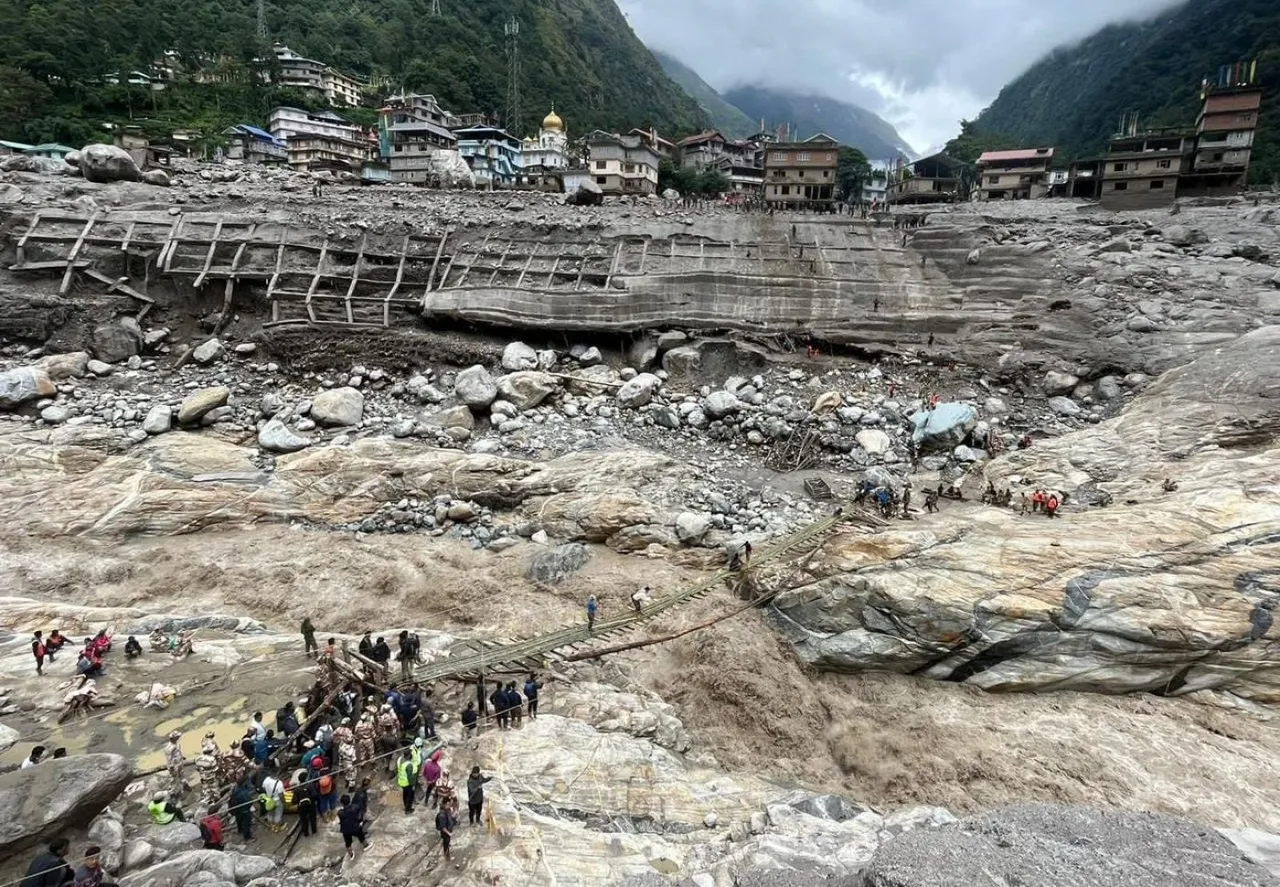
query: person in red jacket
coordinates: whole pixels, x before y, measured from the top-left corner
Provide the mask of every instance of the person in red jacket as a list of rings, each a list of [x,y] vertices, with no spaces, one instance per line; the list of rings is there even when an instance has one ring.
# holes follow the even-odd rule
[[[1045,512],[1049,518],[1053,518],[1060,504],[1057,495],[1049,493],[1045,501],[1044,508]]]
[[[212,809],[199,823],[200,832],[204,842],[203,847],[209,850],[224,850],[223,840],[222,823],[220,818]]]

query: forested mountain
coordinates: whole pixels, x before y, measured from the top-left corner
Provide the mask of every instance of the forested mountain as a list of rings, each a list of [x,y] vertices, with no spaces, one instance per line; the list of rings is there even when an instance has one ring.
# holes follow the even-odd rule
[[[270,106],[286,96],[262,83],[254,59],[270,57],[270,42],[281,42],[344,73],[370,77],[390,87],[434,93],[450,111],[501,113],[505,107],[507,76],[504,23],[513,17],[520,23],[522,134],[530,132],[553,102],[572,133],[650,125],[672,135],[696,131],[708,121],[696,102],[671,80],[633,32],[613,0],[439,0],[441,15],[431,15],[432,0],[264,0],[268,39],[259,38],[254,0],[0,0],[0,137],[36,141],[55,139],[78,144],[100,129],[93,124],[106,119],[145,118],[154,128],[194,127],[214,130],[243,118],[263,122]],[[158,93],[142,85],[108,85],[102,76],[135,70],[145,72],[169,50],[177,52],[182,80]],[[191,83],[197,70],[218,76],[218,85]]]
[[[759,129],[759,121],[754,121],[739,109],[724,99],[715,89],[705,82],[697,72],[665,53],[653,49],[654,55],[666,73],[690,95],[694,98],[710,119],[711,126],[730,138],[741,139],[755,134]]]
[[[818,132],[825,132],[843,144],[858,148],[872,161],[888,160],[900,154],[910,156],[912,151],[893,126],[875,114],[859,106],[822,96],[756,86],[740,86],[726,93],[723,97],[753,120],[764,119],[769,129],[790,122],[799,138],[806,138]]]
[[[1056,146],[1062,159],[1102,153],[1125,113],[1139,112],[1139,126],[1193,125],[1199,105],[1199,85],[1203,76],[1215,77],[1220,65],[1256,58],[1265,92],[1251,170],[1251,180],[1270,182],[1280,174],[1280,3],[1275,0],[1192,0],[1147,21],[1109,26],[1076,45],[1058,48],[1004,88],[989,108],[981,112],[968,133],[968,144],[995,143]]]

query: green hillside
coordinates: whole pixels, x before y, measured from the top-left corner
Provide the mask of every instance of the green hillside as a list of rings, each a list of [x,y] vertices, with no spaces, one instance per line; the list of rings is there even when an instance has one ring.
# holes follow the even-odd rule
[[[1251,170],[1252,181],[1269,183],[1280,174],[1280,4],[1273,0],[1193,0],[1145,22],[1108,26],[1077,45],[1057,49],[1003,88],[994,102],[975,119],[966,144],[1055,145],[1062,159],[1101,153],[1125,113],[1138,112],[1140,126],[1193,125],[1199,105],[1198,89],[1202,76],[1215,77],[1220,65],[1257,58],[1265,92]],[[964,153],[954,143],[948,147]]]
[[[697,103],[668,77],[610,0],[440,0],[441,16],[430,15],[432,0],[266,0],[267,41],[258,37],[255,3],[245,0],[0,0],[0,137],[30,141],[60,140],[77,144],[100,132],[99,122],[144,119],[155,129],[192,126],[210,131],[243,119],[261,122],[274,102],[299,99],[264,85],[253,59],[270,56],[270,42],[277,41],[346,73],[369,77],[389,87],[434,93],[450,111],[501,114],[505,106],[507,77],[504,24],[512,16],[520,22],[522,131],[530,133],[553,102],[572,133],[650,125],[672,135],[696,131],[708,122]],[[159,93],[142,86],[107,85],[103,73],[148,69],[167,50],[177,51],[184,77]],[[193,83],[196,70],[218,77],[218,85]]]
[[[653,53],[669,77],[682,87],[689,95],[693,97],[710,119],[711,126],[729,138],[742,139],[755,134],[759,130],[758,122],[754,121],[739,109],[727,101],[692,69],[667,54],[654,50]]]
[[[725,99],[755,120],[764,119],[768,129],[789,123],[801,139],[819,132],[825,132],[843,144],[859,149],[872,161],[887,160],[900,154],[910,156],[912,151],[893,126],[875,114],[859,106],[822,96],[758,86],[740,86],[725,94]]]

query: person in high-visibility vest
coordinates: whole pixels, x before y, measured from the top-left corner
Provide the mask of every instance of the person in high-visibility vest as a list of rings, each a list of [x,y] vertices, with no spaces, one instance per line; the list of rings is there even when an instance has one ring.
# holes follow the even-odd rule
[[[162,825],[175,821],[185,822],[185,817],[181,809],[168,800],[169,796],[167,792],[159,791],[154,794],[151,802],[147,805],[147,809],[151,816],[154,823]]]
[[[413,813],[415,789],[415,774],[412,757],[408,749],[401,752],[397,762],[396,771],[397,784],[401,788],[404,811],[407,815]]]

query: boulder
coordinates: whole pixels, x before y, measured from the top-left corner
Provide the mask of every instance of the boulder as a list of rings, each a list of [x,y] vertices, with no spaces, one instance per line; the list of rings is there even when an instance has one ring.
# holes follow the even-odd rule
[[[587,348],[575,358],[581,366],[593,366],[601,363],[603,359],[601,353],[597,347],[593,346]]]
[[[567,389],[572,393],[588,397],[592,397],[603,394],[608,394],[611,388],[617,385],[620,379],[619,374],[609,366],[603,364],[599,364],[591,367],[587,367],[573,371],[565,381]]]
[[[108,363],[115,363],[125,361],[130,357],[140,353],[143,345],[143,336],[136,322],[128,317],[118,322],[99,325],[91,332],[91,351],[99,359]]]
[[[0,753],[5,752],[19,741],[21,735],[17,730],[0,723]]]
[[[191,884],[211,885],[222,882],[236,884],[236,870],[233,855],[222,851],[198,849],[185,851],[140,871],[130,873],[119,881],[120,887],[186,887]]]
[[[56,395],[57,389],[48,375],[44,370],[33,367],[20,367],[0,373],[0,409],[14,409],[29,401]]]
[[[96,183],[108,183],[120,181],[137,182],[142,181],[142,175],[135,162],[127,151],[114,145],[90,144],[81,149],[78,165],[84,178],[88,181]]]
[[[157,435],[169,431],[172,425],[173,416],[171,407],[167,405],[155,405],[150,408],[143,421],[142,428],[148,435]]]
[[[577,191],[567,196],[566,205],[583,206],[598,206],[603,204],[604,193],[596,183],[588,179],[582,182]]]
[[[529,580],[546,585],[557,585],[584,566],[590,558],[590,551],[583,543],[576,542],[561,545],[553,549],[540,552],[534,556],[526,573]]]
[[[38,767],[15,770],[0,776],[0,808],[6,812],[0,818],[0,858],[7,858],[40,844],[69,829],[87,826],[107,805],[118,797],[132,779],[133,770],[126,758],[109,754],[82,754],[45,762]]]
[[[223,356],[225,349],[219,339],[215,337],[207,340],[196,347],[192,353],[192,360],[199,365],[207,365],[212,363]]]
[[[473,521],[477,518],[477,514],[475,506],[468,502],[455,502],[449,506],[446,513],[448,519],[460,523],[468,523]]]
[[[857,432],[855,439],[859,445],[871,456],[882,456],[888,451],[891,445],[891,441],[887,433],[878,429],[864,429]]]
[[[65,423],[72,415],[71,410],[67,407],[62,405],[54,404],[40,411],[40,418],[47,424],[52,425],[57,425]]]
[[[1118,380],[1113,376],[1105,376],[1098,380],[1096,387],[1097,396],[1102,400],[1107,401],[1113,400],[1122,396],[1122,389]]]
[[[475,365],[458,373],[454,387],[454,395],[465,405],[475,411],[486,409],[497,399],[497,386],[489,372],[483,366]]]
[[[142,175],[142,180],[146,183],[154,186],[167,187],[171,186],[171,180],[169,174],[163,170],[157,169],[146,170]]]
[[[1081,414],[1081,409],[1079,405],[1069,398],[1064,396],[1055,396],[1048,399],[1047,404],[1052,411],[1059,415],[1067,417],[1073,417]]]
[[[505,347],[501,361],[501,367],[508,372],[514,372],[538,369],[538,356],[536,350],[522,342],[512,342]]]
[[[742,408],[742,403],[733,393],[723,390],[713,392],[705,398],[702,407],[704,412],[713,419],[720,419],[737,412]]]
[[[1046,373],[1042,386],[1046,393],[1053,395],[1067,393],[1074,389],[1079,382],[1079,378],[1073,374],[1052,370]]]
[[[912,829],[880,845],[861,876],[866,887],[966,887],[997,882],[992,873],[999,873],[998,883],[1058,887],[1160,887],[1212,885],[1216,887],[1259,887],[1280,883],[1263,868],[1247,860],[1226,838],[1203,825],[1159,814],[1101,811],[1083,807],[1028,804],[988,812],[948,825]]]
[[[422,418],[422,423],[426,425],[443,428],[463,428],[469,431],[475,430],[475,416],[468,407],[460,405],[437,412]]]
[[[89,374],[96,377],[106,377],[112,375],[115,367],[111,364],[97,359],[92,359],[87,362],[86,369]],[[137,356],[129,357],[129,360],[134,360]]]
[[[1184,247],[1207,242],[1208,238],[1202,230],[1180,225],[1174,225],[1163,229],[1161,233],[1165,242],[1180,247]]]
[[[1132,246],[1129,240],[1123,237],[1117,237],[1103,244],[1097,251],[1102,253],[1109,252],[1119,252],[1128,253],[1132,251]]]
[[[659,354],[658,340],[651,335],[646,334],[637,339],[627,350],[627,359],[630,366],[643,370],[650,368],[657,359]]]
[[[350,387],[340,387],[320,392],[313,398],[310,415],[319,424],[329,426],[354,426],[359,424],[363,418],[364,396],[358,389]]]
[[[618,390],[616,396],[617,403],[622,407],[634,409],[647,405],[651,401],[653,395],[661,385],[661,380],[655,375],[648,373],[640,373],[633,378],[623,383]]]
[[[259,447],[270,452],[283,453],[295,452],[305,448],[311,444],[311,440],[290,430],[280,418],[270,418],[258,432],[258,443]]]
[[[210,412],[226,404],[230,395],[229,389],[224,386],[214,386],[196,391],[184,399],[178,410],[177,421],[182,425],[197,424]]]
[[[548,373],[537,371],[513,372],[498,379],[497,388],[502,397],[513,404],[522,411],[536,407],[558,389],[557,379]]]
[[[916,445],[922,449],[927,447],[949,449],[961,443],[977,423],[977,412],[971,405],[956,403],[941,403],[931,410],[921,410],[910,417],[914,427],[912,438]]]
[[[677,537],[681,542],[690,545],[696,545],[702,542],[712,524],[710,516],[703,514],[698,514],[690,512],[684,512],[677,516],[675,525]]]
[[[83,377],[88,371],[88,366],[90,359],[88,352],[80,351],[46,356],[35,363],[35,367],[42,370],[54,381]]]
[[[201,840],[199,828],[194,822],[181,822],[175,821],[164,825],[148,824],[138,836],[156,848],[167,853],[175,853],[192,848],[193,844]]]

